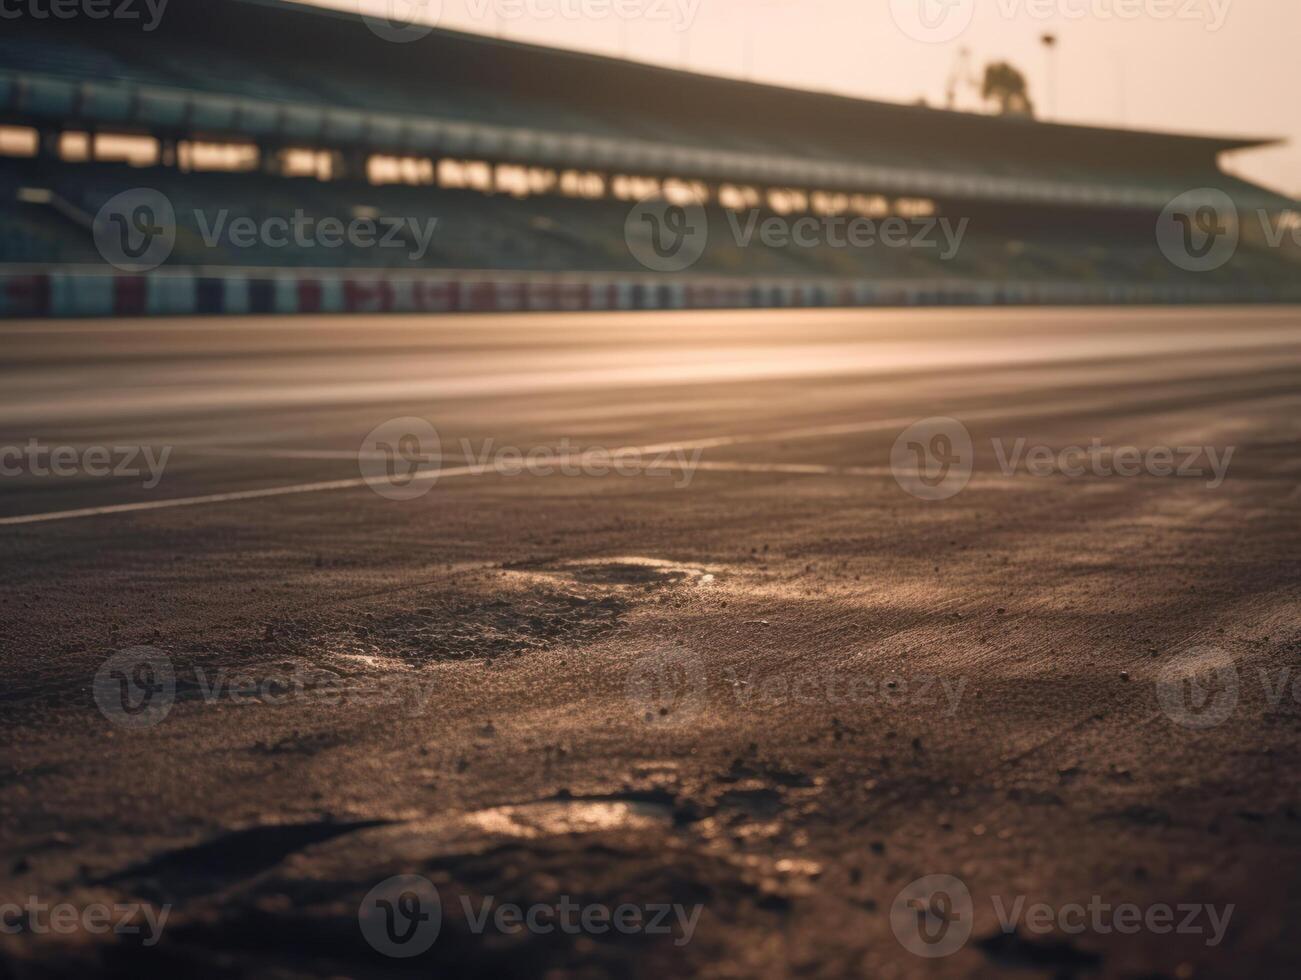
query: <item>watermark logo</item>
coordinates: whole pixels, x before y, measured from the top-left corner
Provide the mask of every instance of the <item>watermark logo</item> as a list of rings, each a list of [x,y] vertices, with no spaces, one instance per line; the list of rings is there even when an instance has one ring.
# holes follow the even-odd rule
[[[436,29],[443,13],[443,0],[358,0],[359,10],[366,25],[380,39],[395,43],[408,43],[426,37]]]
[[[891,927],[900,944],[908,951],[925,958],[942,958],[957,952],[970,937],[974,924],[974,908],[970,893],[964,882],[950,874],[932,874],[913,881],[900,891],[892,905],[890,915]]]
[[[925,43],[944,43],[954,40],[966,31],[974,19],[975,0],[890,0],[891,15],[899,29],[906,35],[914,40]]]
[[[427,952],[438,938],[442,922],[442,906],[437,888],[426,878],[416,875],[401,875],[388,878],[370,890],[360,904],[358,915],[361,932],[371,947],[383,955],[394,958],[410,958]]]
[[[388,420],[373,429],[364,439],[358,453],[359,469],[367,485],[378,494],[392,500],[413,500],[429,492],[437,476],[441,462],[441,444],[437,431],[428,420],[417,417],[402,417]]]
[[[698,262],[707,247],[709,233],[707,215],[700,204],[675,204],[656,196],[643,199],[630,210],[625,222],[625,241],[632,256],[648,270],[661,273],[683,272]]]
[[[706,708],[709,681],[701,658],[686,648],[651,652],[640,656],[626,677],[625,690],[628,700],[636,715],[648,724],[667,726],[680,725],[698,718]]]
[[[151,188],[134,188],[120,193],[111,198],[100,208],[93,221],[92,232],[96,249],[104,260],[119,270],[134,273],[149,271],[163,264],[171,254],[176,241],[176,218],[172,203],[163,193]]]
[[[1239,675],[1232,657],[1225,651],[1212,647],[1198,647],[1180,654],[1164,666],[1157,678],[1157,697],[1163,711],[1176,724],[1194,730],[1204,730],[1218,726],[1229,718],[1238,705],[1240,693]]]
[[[1159,248],[1168,261],[1184,271],[1202,273],[1213,271],[1226,265],[1235,255],[1240,239],[1239,213],[1233,200],[1223,191],[1213,188],[1202,188],[1183,193],[1171,201],[1163,210],[1157,221],[1156,235]]]
[[[146,645],[122,650],[106,659],[97,672],[92,685],[93,698],[99,709],[109,721],[127,729],[148,729],[162,722],[170,712],[175,698],[176,682],[172,660],[162,651]]]
[[[895,441],[890,454],[891,471],[896,481],[906,492],[920,499],[934,501],[951,498],[963,490],[970,479],[974,461],[973,445],[970,433],[960,421],[946,417],[933,417],[916,422],[904,430]]]

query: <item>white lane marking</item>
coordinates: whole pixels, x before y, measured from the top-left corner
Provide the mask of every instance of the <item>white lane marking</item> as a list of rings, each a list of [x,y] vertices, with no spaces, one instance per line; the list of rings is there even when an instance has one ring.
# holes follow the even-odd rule
[[[200,456],[264,458],[279,459],[336,461],[363,458],[384,462],[389,458],[387,454],[379,452],[358,452],[317,450],[257,449],[246,451],[233,447],[212,447],[208,448],[183,449],[186,453]],[[676,460],[669,459],[660,464],[660,468],[682,468],[685,464],[699,469],[726,470],[734,467],[758,473],[762,469],[773,472],[824,474],[843,473],[868,473],[869,468],[814,464],[744,463],[723,462],[684,464]],[[561,457],[545,456],[540,461],[545,464],[560,463]],[[442,461],[464,459],[461,455],[433,454],[440,455]],[[646,451],[635,449],[615,450],[611,453],[626,452],[642,454]],[[869,471],[888,473],[888,468],[876,468]],[[571,454],[576,460],[580,454]]]
[[[637,447],[624,447],[608,451],[609,455],[622,454],[642,455],[683,450],[716,448],[757,442],[778,441],[867,432],[882,428],[905,427],[917,420],[912,416],[866,422],[843,423],[783,430],[773,433],[752,433],[667,442]],[[267,448],[263,449],[220,446],[187,447],[177,446],[178,450],[197,455],[233,457],[336,460],[365,458],[387,460],[386,454],[339,450],[302,450]],[[584,453],[540,455],[539,461],[545,463],[559,463],[563,461],[581,461]],[[963,413],[963,418],[981,418],[988,414],[1000,415],[1002,412]],[[449,459],[448,454],[442,454],[442,459]]]
[[[807,464],[724,461],[707,462],[703,460],[693,464],[671,460],[665,462],[665,468],[683,469],[690,465],[693,470],[714,472],[766,473],[797,475],[825,475],[888,476],[890,472],[889,468],[848,467],[820,464]]]
[[[389,455],[378,451],[346,450],[303,450],[288,448],[262,447],[213,446],[177,446],[176,448],[192,455],[221,457],[308,460],[370,460],[385,461]],[[460,454],[434,453],[442,463],[451,460],[461,461],[464,457]]]
[[[366,479],[361,477],[241,491],[237,491],[152,501],[146,501],[0,518],[0,525],[13,525],[37,523],[86,517],[136,512],[310,493],[359,488],[367,485]],[[484,466],[465,466],[449,470],[431,471],[429,478],[451,478],[483,472],[491,468]],[[415,475],[415,480],[426,478],[426,472]]]
[[[615,455],[650,455],[771,442],[785,442],[903,428],[916,421],[916,416],[800,427],[770,432],[721,436],[616,449],[538,456],[537,463],[557,465],[599,458],[603,462]],[[359,477],[259,489],[41,513],[0,518],[0,526],[41,523],[61,520],[239,501],[307,493],[360,488],[367,485],[367,478]],[[994,409],[961,412],[963,422],[1013,417],[1017,415],[1035,416],[1046,410],[1059,415],[1064,408],[1060,403],[1020,406],[1017,411]],[[420,481],[481,475],[497,471],[494,464],[475,464],[420,472],[413,479]],[[757,467],[788,466],[797,467],[784,472],[845,472],[843,468],[823,467],[817,464],[708,464],[698,460],[696,467],[722,469],[729,465]],[[1093,406],[1115,410],[1126,409],[1141,413],[1146,403],[1139,402],[1123,405],[1113,401],[1095,402]],[[1247,394],[1243,400],[1279,400],[1277,395],[1263,395],[1255,399]],[[849,468],[861,471],[859,475],[875,474],[871,468]],[[1082,402],[1069,407],[1073,411],[1086,407]],[[767,472],[783,472],[778,468]]]
[[[367,480],[362,477],[258,489],[94,507],[0,518],[0,526],[41,523],[80,518],[214,504],[308,493],[353,489],[367,486]],[[568,462],[581,462],[587,457],[606,459],[613,455],[647,455],[676,450],[704,449],[758,442],[787,440],[895,428],[908,425],[914,419],[904,418],[800,428],[771,433],[759,433],[623,448],[611,452],[554,454],[538,458],[538,463],[558,465]],[[493,464],[478,464],[420,472],[413,479],[420,481],[480,475],[496,470]],[[983,417],[997,412],[967,413],[968,418]]]

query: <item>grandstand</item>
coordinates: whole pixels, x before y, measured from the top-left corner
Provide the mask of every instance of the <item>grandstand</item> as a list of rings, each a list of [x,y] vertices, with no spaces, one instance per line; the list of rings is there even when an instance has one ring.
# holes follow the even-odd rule
[[[385,40],[359,15],[274,0],[171,0],[155,30],[129,20],[17,18],[0,35],[0,257],[6,282],[0,309],[12,314],[334,309],[417,309],[961,302],[1269,301],[1296,297],[1297,256],[1264,242],[1250,215],[1278,216],[1292,201],[1222,172],[1218,157],[1267,142],[1080,127],[886,104],[723,79],[436,29],[407,44]],[[771,217],[962,224],[963,243],[948,256],[936,248],[771,245],[736,234],[750,214]],[[1168,260],[1153,233],[1164,207],[1188,191],[1221,190],[1243,218],[1241,247],[1219,268],[1191,272]],[[125,268],[97,247],[95,222],[119,195],[142,187],[161,195],[174,213],[168,249],[157,267]],[[435,229],[422,249],[409,233],[387,248],[348,241],[327,247],[287,247],[262,235],[244,243],[210,233],[215,222],[249,218],[256,228],[297,214],[312,220],[396,222]],[[649,269],[629,240],[629,210],[647,196],[700,210],[709,232],[699,259],[683,270]]]

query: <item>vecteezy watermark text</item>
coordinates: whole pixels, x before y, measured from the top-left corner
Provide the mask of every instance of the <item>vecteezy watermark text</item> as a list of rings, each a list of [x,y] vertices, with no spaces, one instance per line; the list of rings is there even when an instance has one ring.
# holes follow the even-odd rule
[[[1133,478],[1142,476],[1203,480],[1207,489],[1218,489],[1225,481],[1236,447],[1194,446],[1113,446],[1094,436],[1087,445],[1075,444],[1062,447],[1031,443],[1024,437],[1009,439],[994,437],[988,442],[1001,475],[1009,478],[1022,473],[1033,477],[1100,478]],[[975,467],[975,445],[966,426],[955,418],[935,417],[915,422],[898,435],[890,454],[891,473],[903,489],[921,500],[944,500],[964,490]]]
[[[703,0],[466,0],[467,11],[476,19],[484,19],[490,14],[498,21],[528,19],[534,21],[562,19],[571,21],[643,20],[670,24],[675,32],[690,29]]]
[[[1059,19],[1075,22],[1089,19],[1103,21],[1136,21],[1144,19],[1202,24],[1211,32],[1219,31],[1224,25],[1235,0],[995,0],[1000,15],[1009,20],[1023,15],[1034,20],[1050,20]]]
[[[894,675],[875,677],[849,671],[803,672],[795,675],[779,674],[760,676],[753,670],[743,673],[734,669],[727,671],[726,677],[738,703],[743,707],[767,707],[794,704],[831,707],[871,703],[932,707],[945,706],[944,714],[951,717],[956,714],[969,678],[921,674],[912,676]]]
[[[141,487],[152,490],[160,483],[173,447],[167,445],[157,449],[153,446],[127,445],[74,447],[66,445],[49,446],[36,438],[30,438],[26,444],[0,446],[0,476],[73,477],[79,476],[137,478],[145,476]]]
[[[158,943],[171,911],[171,905],[154,906],[148,903],[90,903],[80,906],[69,903],[48,903],[29,895],[22,904],[11,902],[0,903],[0,934],[15,935],[26,933],[37,935],[49,934],[66,936],[76,934],[103,935],[107,934],[143,936],[142,945],[150,948]]]
[[[297,208],[289,215],[272,215],[256,219],[247,215],[232,215],[228,208],[209,211],[194,208],[189,214],[206,248],[329,249],[405,249],[406,258],[417,262],[427,254],[440,219],[390,215],[360,215],[345,219],[335,216],[312,216]],[[178,215],[169,197],[154,188],[140,187],[121,192],[104,203],[91,224],[94,243],[101,257],[113,267],[130,272],[148,272],[167,261],[175,247],[178,229]]]
[[[602,22],[612,19],[626,21],[640,20],[669,24],[675,32],[688,31],[696,17],[702,0],[466,0],[463,13],[477,22],[488,21],[497,25],[517,20]],[[355,0],[365,22],[376,36],[400,44],[415,41],[433,32],[442,19],[445,0]]]
[[[756,239],[767,248],[798,248],[865,249],[877,247],[895,249],[939,250],[938,258],[947,262],[957,255],[971,220],[965,216],[955,223],[947,217],[928,216],[907,218],[896,216],[879,219],[844,215],[804,216],[793,218],[770,215],[764,218],[759,210],[751,210],[743,214],[727,211],[727,221],[735,244],[742,248],[749,247]]]
[[[35,20],[70,20],[83,17],[89,20],[103,20],[140,21],[144,32],[151,32],[158,27],[169,0],[0,0],[0,20],[30,19]]]
[[[725,209],[725,223],[732,245],[741,249],[759,246],[770,249],[911,249],[936,252],[940,260],[949,261],[959,254],[971,218],[952,219],[946,216],[889,216],[878,218],[845,214],[782,216],[754,208],[742,211]],[[644,268],[661,273],[683,272],[696,264],[704,255],[710,236],[710,224],[704,207],[697,203],[675,204],[653,195],[633,205],[625,219],[624,238],[630,253]]]
[[[197,666],[180,673],[170,655],[155,647],[139,646],[124,649],[107,657],[96,673],[92,687],[93,698],[102,715],[119,727],[138,730],[155,727],[169,715],[181,690],[189,697],[196,695],[201,704],[238,706],[254,704],[273,705],[307,697],[324,707],[341,704],[372,704],[414,716],[420,714],[436,692],[437,679],[417,674],[373,679],[350,678],[325,669],[297,665],[288,671],[250,673]]]
[[[504,934],[518,934],[526,931],[533,934],[547,934],[558,932],[568,935],[594,934],[599,935],[613,931],[622,934],[673,935],[674,946],[683,946],[691,941],[703,909],[699,904],[689,907],[674,903],[650,903],[643,906],[627,903],[612,907],[599,903],[579,903],[562,894],[556,903],[537,903],[527,906],[510,903],[498,903],[493,896],[483,897],[476,911],[467,895],[459,899],[472,932],[478,934],[486,933],[490,921],[497,931]]]
[[[1025,895],[1008,896],[992,895],[989,901],[1002,933],[1012,934],[1022,930],[1032,935],[1091,933],[1133,935],[1144,931],[1158,935],[1196,936],[1207,947],[1218,947],[1224,939],[1236,906],[1201,903],[1153,903],[1113,902],[1095,894],[1085,902],[1051,903],[1031,900]],[[923,958],[939,958],[955,954],[968,940],[974,927],[975,902],[966,883],[949,874],[934,874],[912,881],[899,892],[890,909],[891,928],[902,947]]]
[[[940,709],[949,718],[958,712],[969,678],[923,674],[888,673],[878,676],[845,670],[760,673],[756,669],[742,670],[731,666],[716,674],[704,657],[687,647],[652,649],[633,660],[624,678],[625,696],[634,715],[652,725],[676,726],[694,720],[713,707],[732,705],[742,709],[768,709],[793,705],[827,708],[874,704],[887,708]]]
[[[609,449],[604,447],[580,449],[567,437],[562,437],[555,446],[537,446],[526,449],[514,446],[498,446],[493,438],[483,440],[477,447],[468,439],[459,440],[462,454],[470,464],[503,476],[530,475],[534,476],[601,477],[608,475],[664,477],[673,478],[673,487],[681,489],[690,485],[704,451],[700,448],[690,450],[680,447],[667,447],[654,452],[644,452],[636,448]]]
[[[533,934],[600,935],[615,932],[624,935],[672,935],[674,946],[684,946],[692,940],[704,907],[699,904],[687,907],[677,903],[625,903],[613,906],[597,902],[579,902],[562,893],[554,902],[537,902],[527,905],[500,901],[491,894],[475,899],[463,894],[458,899],[466,929],[474,936],[493,932],[503,935]],[[444,915],[442,900],[434,883],[419,875],[397,875],[379,883],[366,894],[359,906],[358,919],[363,938],[377,951],[393,958],[411,958],[430,949],[439,936]]]
[[[672,478],[675,489],[690,486],[704,450],[670,446],[651,451],[633,447],[616,448],[594,447],[578,448],[567,435],[554,444],[525,447],[498,443],[492,437],[476,443],[466,437],[459,440],[460,460],[450,466],[459,473],[492,474],[500,476],[633,477]],[[428,493],[443,470],[442,440],[431,422],[419,417],[400,417],[383,422],[364,437],[358,452],[358,467],[368,486],[384,497],[397,500],[411,500]]]
[[[1045,445],[1028,446],[1026,438],[1018,438],[1010,443],[1002,439],[992,439],[991,444],[1003,475],[1010,477],[1022,471],[1036,477],[1063,476],[1077,478],[1086,476],[1131,478],[1141,476],[1205,479],[1207,489],[1216,489],[1224,482],[1236,447],[1192,446],[1169,447],[1156,446],[1143,449],[1133,446],[1111,447],[1094,437],[1087,446],[1072,445],[1059,450]]]
[[[297,208],[290,217],[272,216],[259,221],[247,216],[231,217],[228,209],[221,209],[211,214],[195,209],[194,218],[205,246],[216,249],[224,242],[235,248],[267,247],[272,248],[320,248],[333,249],[347,246],[360,249],[379,248],[407,248],[407,258],[417,262],[427,253],[439,219],[392,216],[357,217],[346,220],[335,217],[316,218]]]
[[[977,9],[1008,20],[1023,18],[1038,22],[1061,21],[1076,23],[1085,20],[1131,22],[1143,20],[1200,24],[1209,32],[1218,32],[1225,25],[1234,0],[993,0],[889,0],[890,11],[897,28],[912,40],[937,44],[950,42],[964,34],[973,23]]]

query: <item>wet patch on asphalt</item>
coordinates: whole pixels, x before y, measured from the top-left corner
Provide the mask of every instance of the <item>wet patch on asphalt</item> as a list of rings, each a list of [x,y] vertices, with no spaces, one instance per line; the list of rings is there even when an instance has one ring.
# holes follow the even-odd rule
[[[978,941],[974,944],[993,963],[1004,969],[1017,969],[1037,971],[1051,971],[1053,976],[1064,980],[1099,970],[1103,958],[1097,953],[1080,949],[1069,939],[1031,939],[1018,932],[1002,932]]]
[[[257,740],[252,747],[252,751],[259,754],[274,756],[281,755],[294,755],[310,757],[322,752],[347,744],[347,739],[340,733],[334,731],[306,733],[296,731],[290,735],[274,741]]]
[[[345,822],[323,820],[308,823],[259,826],[224,833],[197,844],[163,852],[142,863],[96,880],[94,884],[127,886],[132,893],[164,901],[213,893],[256,876],[280,863],[290,855],[317,844],[387,823],[378,820]]]
[[[175,903],[165,945],[153,951],[112,944],[92,952],[99,962],[119,961],[133,977],[161,976],[202,967],[230,977],[268,976],[309,949],[319,975],[505,977],[532,977],[563,968],[566,976],[680,976],[686,954],[709,960],[722,955],[743,963],[747,954],[727,922],[770,931],[798,894],[796,869],[778,862],[736,857],[705,845],[678,825],[669,794],[629,793],[589,799],[563,797],[399,824],[317,824],[236,832],[158,856],[101,881],[152,901]],[[420,874],[437,888],[442,924],[430,950],[409,960],[391,960],[369,947],[358,927],[358,912],[370,890],[389,877]],[[557,907],[562,900],[581,907],[664,909],[668,930],[653,933],[606,930],[503,931],[480,913],[505,905]],[[669,908],[695,911],[691,947],[683,943],[682,922]]]
[[[641,799],[622,799],[611,797],[591,799],[555,799],[520,805],[491,808],[467,814],[466,819],[487,833],[522,839],[536,839],[565,834],[578,834],[620,829],[637,829],[648,830],[668,827],[673,821],[673,808],[664,802]]]
[[[414,666],[430,663],[515,656],[560,646],[589,643],[612,631],[630,604],[618,595],[583,594],[552,588],[534,587],[516,591],[506,591],[491,599],[435,598],[413,610],[363,615],[358,619],[276,628],[274,642],[285,651],[310,658],[315,663],[335,661],[363,670],[402,663]]]
[[[685,775],[672,760],[637,764],[624,775],[621,788],[573,792],[459,813],[385,821],[318,821],[288,826],[260,826],[217,835],[195,845],[165,851],[88,884],[173,907],[165,949],[140,949],[118,943],[97,947],[98,962],[118,961],[132,977],[172,976],[216,963],[228,977],[270,976],[309,949],[321,975],[533,977],[562,967],[568,975],[680,976],[692,961],[715,962],[722,956],[741,966],[760,951],[746,947],[743,937],[768,932],[814,891],[823,869],[791,841],[823,782],[789,765],[754,756],[707,773]],[[477,915],[486,905],[556,906],[562,898],[580,905],[701,908],[699,927],[689,948],[673,933],[501,932]],[[394,875],[422,875],[437,888],[442,908],[439,937],[428,952],[404,962],[382,957],[367,945],[358,927],[358,910],[372,888]]]
[[[720,811],[731,814],[737,818],[755,820],[771,820],[780,815],[785,808],[783,794],[777,790],[759,783],[727,789],[717,798],[716,805]]]
[[[400,662],[415,667],[428,663],[496,658],[594,642],[617,628],[645,592],[711,585],[718,574],[703,566],[692,566],[640,555],[576,560],[539,560],[504,564],[491,580],[491,592],[434,596],[418,600],[411,609],[386,613],[362,613],[359,619],[320,623],[313,626],[296,621],[268,625],[266,639],[285,652],[307,656],[320,664],[322,656],[352,668],[375,668]]]
[[[505,567],[517,574],[530,574],[542,577],[567,579],[579,586],[597,586],[654,589],[681,584],[709,584],[715,581],[717,573],[707,567],[681,564],[670,560],[641,556],[612,557],[561,561],[516,563]]]

